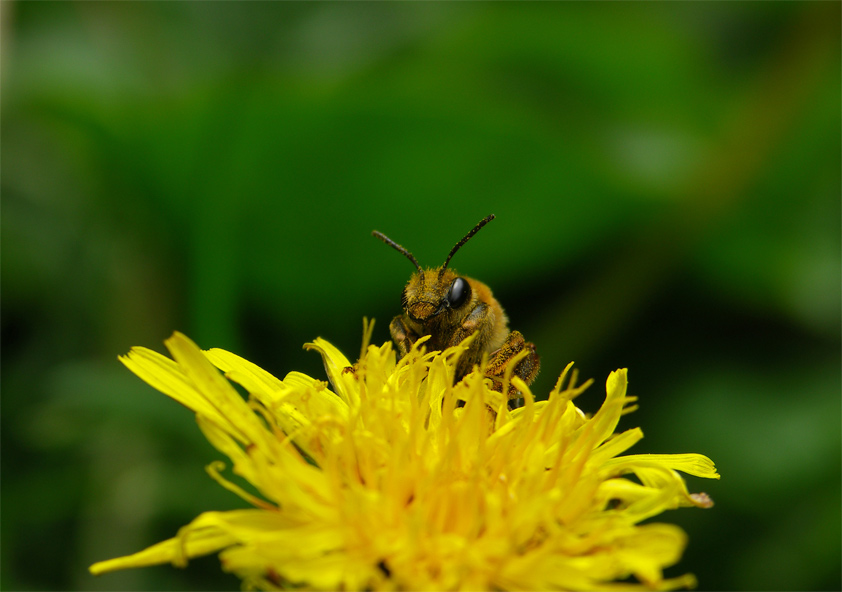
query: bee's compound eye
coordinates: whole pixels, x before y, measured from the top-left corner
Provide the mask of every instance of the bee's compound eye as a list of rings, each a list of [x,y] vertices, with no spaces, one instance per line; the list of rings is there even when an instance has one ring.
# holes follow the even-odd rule
[[[469,283],[463,278],[457,277],[452,283],[449,291],[447,295],[447,299],[452,309],[453,308],[460,308],[469,299],[471,292]]]

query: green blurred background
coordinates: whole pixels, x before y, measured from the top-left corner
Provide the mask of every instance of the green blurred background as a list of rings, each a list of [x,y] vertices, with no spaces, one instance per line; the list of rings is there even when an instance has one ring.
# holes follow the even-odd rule
[[[384,342],[412,265],[369,234],[379,229],[411,250],[424,265],[438,266],[454,243],[489,212],[498,216],[453,259],[454,268],[489,283],[509,313],[512,325],[537,344],[544,366],[534,390],[544,397],[568,360],[598,383],[578,401],[587,412],[599,408],[608,372],[626,366],[641,406],[620,428],[641,426],[647,436],[633,452],[701,452],[716,460],[722,481],[689,480],[690,490],[712,494],[714,509],[670,511],[660,519],[681,524],[691,536],[684,559],[669,575],[692,571],[708,590],[839,590],[842,446],[840,438],[840,6],[839,2],[711,3],[67,3],[2,1],[2,589],[194,590],[239,588],[211,556],[181,570],[164,566],[92,578],[87,565],[161,541],[203,510],[238,508],[244,503],[209,480],[203,466],[221,457],[203,440],[189,412],[139,381],[115,360],[135,344],[158,349],[173,330],[185,331],[203,347],[230,348],[280,376],[293,369],[323,377],[320,359],[300,346],[320,335],[354,356],[359,350],[362,316],[376,317],[375,341]]]

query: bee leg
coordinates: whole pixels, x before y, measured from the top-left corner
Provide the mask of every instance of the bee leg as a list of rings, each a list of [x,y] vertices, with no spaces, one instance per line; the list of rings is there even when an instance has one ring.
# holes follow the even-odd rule
[[[493,323],[489,322],[488,307],[485,303],[479,303],[463,321],[461,326],[455,330],[445,347],[452,347],[459,344],[470,335],[475,334],[474,341],[459,359],[454,377],[454,384],[459,381],[472,371],[473,367],[481,361],[482,355],[493,332]]]
[[[492,378],[493,384],[492,389],[502,393],[506,371],[513,358],[522,351],[527,350],[528,354],[518,362],[512,371],[512,376],[517,376],[528,385],[532,383],[537,375],[540,368],[540,359],[535,350],[534,344],[527,342],[519,331],[512,331],[500,349],[493,353],[485,375]],[[509,385],[507,396],[511,400],[519,399],[522,395],[514,386]]]
[[[398,354],[398,359],[403,358],[412,348],[415,342],[419,337],[412,329],[407,326],[401,316],[395,316],[390,325],[390,334],[397,348]]]

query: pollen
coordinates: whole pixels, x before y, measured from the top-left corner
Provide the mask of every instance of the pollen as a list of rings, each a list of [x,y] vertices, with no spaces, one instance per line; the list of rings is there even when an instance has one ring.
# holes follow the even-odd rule
[[[631,410],[636,399],[627,395],[627,370],[616,370],[607,378],[605,402],[591,418],[572,402],[591,382],[578,386],[570,365],[564,370],[547,400],[536,401],[528,386],[515,376],[511,383],[524,394],[524,406],[512,411],[480,367],[453,385],[452,377],[466,343],[442,352],[426,352],[421,342],[397,363],[391,343],[366,346],[356,366],[323,338],[304,346],[322,355],[329,383],[293,371],[281,380],[234,354],[218,349],[204,351],[177,332],[166,343],[173,359],[136,347],[120,360],[147,383],[191,409],[207,439],[231,461],[232,479],[222,475],[223,463],[215,460],[207,469],[213,479],[246,502],[245,510],[202,513],[171,538],[132,555],[96,563],[90,569],[93,574],[164,563],[182,566],[195,557],[218,552],[223,569],[241,577],[244,587],[271,590],[285,588],[364,590],[578,590],[620,588],[670,589],[694,586],[692,574],[666,580],[662,570],[678,562],[688,539],[679,527],[647,520],[676,507],[710,507],[713,503],[705,493],[689,493],[682,474],[719,479],[712,460],[699,454],[623,455],[643,436],[640,428],[614,433],[621,415]],[[231,479],[249,482],[261,495],[250,494]],[[245,401],[232,382],[249,393]]]

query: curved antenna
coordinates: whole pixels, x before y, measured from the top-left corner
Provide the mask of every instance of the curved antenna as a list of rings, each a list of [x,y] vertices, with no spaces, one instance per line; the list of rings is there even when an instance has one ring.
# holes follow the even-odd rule
[[[413,255],[406,249],[389,238],[379,231],[373,231],[371,234],[407,257],[415,266],[422,277],[423,277],[423,270]]]
[[[453,247],[439,272],[440,276],[444,272],[450,260],[455,253],[472,237],[483,227],[489,222],[495,218],[495,215],[491,214],[482,220],[463,238]]]

